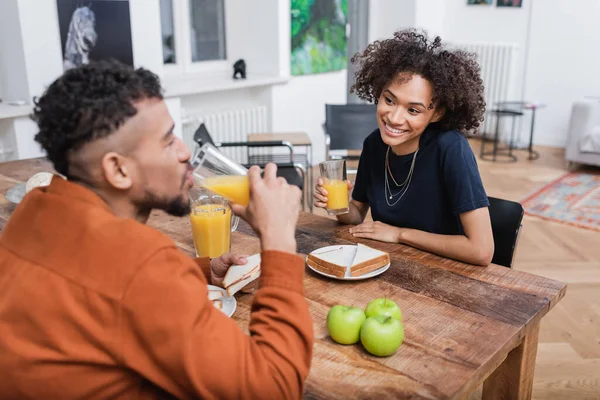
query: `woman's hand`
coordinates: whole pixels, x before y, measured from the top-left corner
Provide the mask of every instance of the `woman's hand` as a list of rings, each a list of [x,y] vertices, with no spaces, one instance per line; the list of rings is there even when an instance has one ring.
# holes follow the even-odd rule
[[[315,192],[313,196],[315,200],[313,203],[315,207],[322,208],[326,208],[327,206],[328,194],[327,190],[323,187],[324,182],[320,176],[315,187]],[[347,181],[348,186],[348,190],[349,194],[354,185],[349,181]]]
[[[354,237],[365,238],[386,242],[396,243],[400,243],[402,228],[396,227],[377,221],[367,221],[350,229],[349,231]]]

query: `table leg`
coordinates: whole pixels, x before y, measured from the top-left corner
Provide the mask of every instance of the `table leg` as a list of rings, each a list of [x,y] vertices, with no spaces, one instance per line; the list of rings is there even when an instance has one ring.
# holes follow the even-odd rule
[[[502,400],[517,399],[521,400],[526,399],[531,399],[532,393],[534,373],[537,350],[540,325],[537,323],[530,333],[523,338],[522,343],[511,351],[501,365],[488,377],[483,386],[483,400],[497,399]]]
[[[530,160],[534,160],[539,158],[539,153],[533,150],[532,145],[533,147],[533,140],[535,121],[536,108],[532,108],[531,126],[530,131],[530,137],[528,149],[528,154],[529,152],[528,159]]]

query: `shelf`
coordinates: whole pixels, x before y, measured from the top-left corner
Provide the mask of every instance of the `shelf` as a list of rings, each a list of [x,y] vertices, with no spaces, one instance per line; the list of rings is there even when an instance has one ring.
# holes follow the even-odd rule
[[[246,79],[234,79],[229,75],[210,73],[199,73],[197,74],[171,76],[165,76],[163,79],[163,86],[165,89],[165,97],[176,97],[215,92],[241,89],[285,83],[290,79],[286,77],[259,75],[248,76]]]
[[[17,106],[2,102],[0,105],[0,119],[16,118],[19,117],[28,116],[33,111],[33,106],[27,105]]]

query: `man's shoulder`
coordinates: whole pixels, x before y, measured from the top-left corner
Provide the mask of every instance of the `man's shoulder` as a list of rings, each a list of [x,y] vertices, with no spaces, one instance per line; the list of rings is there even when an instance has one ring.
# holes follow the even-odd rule
[[[121,218],[100,207],[91,207],[84,202],[72,201],[67,212],[61,204],[51,200],[45,201],[36,201],[35,196],[27,199],[15,211],[0,238],[1,247],[15,255],[24,268],[42,268],[53,277],[85,288],[111,298],[118,298],[139,270],[152,260],[155,255],[165,250],[180,253],[174,241],[160,231],[130,218]]]

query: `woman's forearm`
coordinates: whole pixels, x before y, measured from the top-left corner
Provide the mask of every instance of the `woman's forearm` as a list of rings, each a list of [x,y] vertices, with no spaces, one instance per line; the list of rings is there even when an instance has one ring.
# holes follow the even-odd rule
[[[454,259],[476,265],[486,266],[491,262],[493,255],[493,247],[488,246],[476,242],[463,235],[449,235],[435,234],[423,231],[412,229],[401,228],[399,236],[399,242],[445,257]]]
[[[357,225],[363,222],[364,217],[358,207],[351,200],[349,203],[349,212],[345,214],[341,214],[336,216],[338,221],[344,224],[353,225]]]

